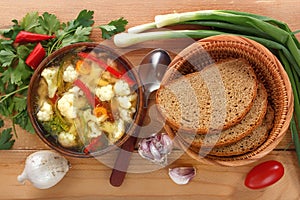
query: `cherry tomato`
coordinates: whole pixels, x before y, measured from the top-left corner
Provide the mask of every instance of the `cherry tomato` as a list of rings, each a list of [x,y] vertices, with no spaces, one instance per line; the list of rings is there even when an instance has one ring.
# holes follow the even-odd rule
[[[247,175],[244,184],[249,188],[254,189],[258,189],[266,187],[271,185],[281,179],[281,178],[284,174],[284,169],[283,165],[279,162],[274,160],[270,160],[265,162],[261,163],[253,168]]]

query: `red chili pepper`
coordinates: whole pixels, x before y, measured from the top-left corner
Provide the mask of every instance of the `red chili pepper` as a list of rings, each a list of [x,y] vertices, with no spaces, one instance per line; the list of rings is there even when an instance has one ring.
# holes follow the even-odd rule
[[[33,33],[25,31],[20,31],[16,37],[14,42],[17,43],[25,43],[38,42],[50,39],[55,38],[55,36],[42,34]]]
[[[103,139],[102,137],[104,136],[101,135],[97,137],[92,139],[90,143],[83,149],[83,152],[86,154],[90,154],[88,153],[93,152],[95,151],[104,144]]]
[[[74,81],[74,85],[78,86],[83,92],[85,95],[90,104],[94,107],[95,107],[100,104],[101,104],[101,102],[99,98],[97,96],[93,95],[89,89],[81,80],[77,79]]]
[[[53,97],[49,99],[53,105],[55,105],[59,97],[56,92],[54,96],[55,97]]]
[[[41,43],[38,43],[34,48],[33,50],[28,56],[25,61],[25,63],[33,69],[36,69],[41,62],[44,58],[46,56],[46,52],[42,46]]]
[[[102,60],[88,53],[83,52],[79,52],[78,55],[82,58],[88,59],[96,63],[102,68],[107,71],[111,73],[110,74],[119,79],[124,79],[129,85],[133,85],[136,83],[129,77],[125,75],[127,74],[121,73],[112,67],[108,65]]]

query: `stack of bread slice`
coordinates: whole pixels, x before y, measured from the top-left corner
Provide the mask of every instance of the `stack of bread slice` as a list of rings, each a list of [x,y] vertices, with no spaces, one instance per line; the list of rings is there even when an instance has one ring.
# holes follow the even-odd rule
[[[260,146],[267,138],[273,124],[274,112],[271,106],[268,102],[268,95],[264,86],[255,73],[251,65],[243,58],[223,60],[208,66],[200,71],[194,72],[175,79],[160,87],[156,94],[156,101],[159,112],[165,120],[167,125],[173,130],[170,136],[178,139],[194,151],[202,153],[211,157],[221,157],[236,156],[244,154],[254,150]]]

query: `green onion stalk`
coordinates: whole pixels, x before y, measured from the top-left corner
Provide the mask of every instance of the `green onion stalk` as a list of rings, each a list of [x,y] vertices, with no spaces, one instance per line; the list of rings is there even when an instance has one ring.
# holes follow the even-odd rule
[[[241,36],[251,39],[263,45],[271,51],[274,52],[284,67],[290,80],[294,97],[294,111],[290,126],[292,136],[295,147],[299,165],[300,165],[300,147],[299,134],[300,112],[300,44],[295,35],[298,31],[292,32],[286,23],[264,16],[243,12],[227,10],[204,10],[200,11],[180,13],[175,13],[155,16],[155,21],[150,23],[140,25],[128,29],[128,33],[117,34],[114,38],[115,46],[124,47],[151,40],[179,38],[190,38],[199,39],[211,36],[225,34],[229,34]],[[171,25],[192,25],[207,26],[211,30],[158,30],[158,28],[166,27]],[[146,32],[151,29],[153,31]]]

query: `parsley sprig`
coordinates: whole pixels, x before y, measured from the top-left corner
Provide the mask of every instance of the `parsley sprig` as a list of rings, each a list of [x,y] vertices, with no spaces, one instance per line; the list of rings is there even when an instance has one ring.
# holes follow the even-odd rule
[[[15,45],[14,41],[18,33],[23,30],[30,32],[42,34],[53,35],[57,36],[54,39],[43,41],[42,45],[45,49],[48,55],[57,50],[63,47],[74,43],[91,41],[89,37],[93,28],[94,22],[93,17],[94,11],[82,10],[74,20],[71,20],[66,23],[62,22],[53,14],[45,12],[41,15],[37,12],[32,12],[28,13],[20,20],[12,20],[13,25],[7,30],[1,30],[1,33],[4,38],[0,39],[0,115],[12,120],[12,128],[6,129],[1,132],[0,139],[0,150],[2,146],[10,148],[13,144],[11,137],[12,130],[17,138],[15,124],[33,134],[34,130],[28,116],[26,103],[27,97],[27,90],[33,71],[30,67],[26,65],[25,61],[27,57],[36,45],[37,44],[31,43]],[[101,28],[102,34],[102,38],[108,39],[117,33],[124,31],[127,24],[127,20],[122,18],[110,22],[106,25],[102,25],[95,28]],[[1,118],[1,122],[3,125],[3,121]]]
[[[9,128],[4,130],[0,133],[0,150],[5,150],[10,149],[13,145],[15,141],[12,137],[13,135],[11,134],[12,130],[13,129]],[[0,127],[1,129],[4,125],[4,123],[2,119],[0,119]]]

